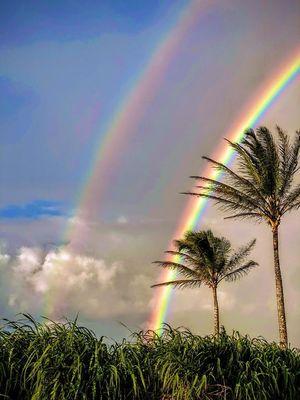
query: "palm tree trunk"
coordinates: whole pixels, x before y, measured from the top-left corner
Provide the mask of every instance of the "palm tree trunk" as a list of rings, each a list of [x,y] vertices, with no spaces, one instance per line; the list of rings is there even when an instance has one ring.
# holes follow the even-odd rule
[[[219,335],[219,310],[217,292],[217,286],[213,286],[212,288],[213,298],[214,316],[214,335]]]
[[[278,236],[278,224],[272,226],[273,239],[274,261],[275,282],[276,288],[277,311],[278,315],[279,334],[280,346],[283,348],[287,348],[288,344],[288,340],[287,331],[285,310],[284,297],[283,286],[280,265],[279,255]]]

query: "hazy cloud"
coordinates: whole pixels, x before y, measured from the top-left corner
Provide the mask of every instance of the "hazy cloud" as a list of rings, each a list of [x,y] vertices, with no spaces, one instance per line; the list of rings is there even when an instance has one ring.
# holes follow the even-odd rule
[[[102,259],[70,252],[66,247],[44,253],[40,248],[21,247],[16,256],[12,257],[4,253],[0,255],[0,261],[9,272],[8,281],[9,290],[8,305],[18,311],[46,314],[52,318],[61,318],[68,315],[78,313],[82,316],[87,316],[93,319],[113,317],[129,312],[139,312],[144,311],[148,301],[143,297],[143,293],[150,283],[148,278],[139,273],[130,280],[127,275],[122,262],[116,262],[108,263]]]

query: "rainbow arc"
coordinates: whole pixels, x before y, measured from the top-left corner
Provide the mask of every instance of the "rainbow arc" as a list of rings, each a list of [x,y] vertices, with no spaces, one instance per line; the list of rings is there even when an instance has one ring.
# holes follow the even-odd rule
[[[111,183],[110,173],[116,166],[118,157],[124,150],[131,137],[135,132],[146,111],[149,104],[155,97],[172,61],[176,58],[178,52],[186,37],[203,16],[217,3],[213,0],[191,0],[182,11],[173,27],[166,34],[162,39],[144,69],[134,83],[132,88],[112,117],[104,131],[100,132],[98,141],[83,185],[78,192],[75,216],[68,225],[64,234],[64,241],[69,242],[72,249],[76,248],[86,234],[77,222],[88,213],[93,214],[97,210],[102,199]],[[279,72],[273,75],[271,81],[264,85],[262,91],[246,109],[224,136],[238,143],[242,139],[244,130],[249,127],[255,127],[259,121],[290,83],[294,81],[299,74],[300,68],[300,55],[298,54],[289,60]],[[179,238],[188,230],[193,229],[199,225],[207,203],[205,199],[190,199],[174,234],[172,238]],[[171,297],[171,287],[155,289],[152,313],[149,318],[148,325],[151,329],[159,329],[166,317]],[[229,164],[233,157],[232,149],[222,147],[213,157],[222,163]],[[45,301],[46,315],[51,316],[52,303],[59,301],[50,291],[46,296]],[[174,273],[166,271],[159,277],[159,281],[174,279]],[[201,174],[216,179],[220,176],[214,171],[208,169]]]
[[[297,54],[278,72],[274,74],[272,79],[265,86],[261,93],[254,99],[252,103],[224,136],[234,142],[241,142],[246,129],[256,127],[262,118],[276,100],[286,89],[300,74],[300,54]],[[207,198],[193,198],[189,200],[180,222],[173,236],[173,239],[181,238],[185,232],[199,227],[203,215],[208,202]],[[155,289],[154,300],[154,305],[148,323],[148,328],[154,330],[159,330],[166,318],[171,299],[172,290],[171,286],[165,286]],[[226,144],[212,157],[222,164],[229,165],[234,157],[234,150]],[[159,277],[158,283],[176,279],[176,272],[169,270],[164,270]],[[221,172],[211,168],[208,168],[199,175],[210,177],[210,179],[218,180],[221,176]],[[178,256],[169,259],[178,263]]]

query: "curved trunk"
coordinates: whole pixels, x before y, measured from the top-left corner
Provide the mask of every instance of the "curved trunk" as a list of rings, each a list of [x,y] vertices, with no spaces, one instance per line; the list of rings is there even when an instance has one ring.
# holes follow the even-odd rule
[[[214,316],[214,333],[215,335],[219,335],[219,310],[217,292],[217,286],[213,286],[212,288],[213,298]]]
[[[274,262],[275,281],[276,289],[277,311],[278,317],[279,333],[280,347],[287,348],[288,344],[288,340],[287,331],[285,310],[284,297],[282,279],[280,265],[279,255],[278,236],[278,225],[274,225],[272,228],[273,238]]]

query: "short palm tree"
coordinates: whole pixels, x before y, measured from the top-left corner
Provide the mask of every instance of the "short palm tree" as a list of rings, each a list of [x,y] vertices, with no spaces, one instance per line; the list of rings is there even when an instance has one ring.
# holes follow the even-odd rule
[[[164,268],[174,269],[178,274],[184,278],[157,284],[151,287],[171,285],[178,288],[192,288],[201,286],[203,284],[209,287],[212,291],[214,311],[214,332],[217,336],[219,332],[219,309],[217,293],[218,286],[223,280],[228,281],[234,281],[249,272],[251,268],[255,267],[257,263],[251,260],[246,262],[247,257],[255,244],[255,240],[233,253],[230,242],[226,239],[222,237],[215,237],[211,230],[205,231],[188,231],[182,240],[176,240],[173,242],[176,250],[164,252],[173,257],[174,261],[157,261],[153,262]]]
[[[300,207],[300,184],[294,184],[295,176],[299,169],[298,165],[300,145],[300,131],[296,132],[295,138],[291,144],[288,136],[277,126],[277,141],[266,127],[260,127],[255,130],[250,129],[245,132],[244,137],[240,144],[227,141],[237,155],[237,170],[235,171],[227,166],[207,157],[202,157],[222,173],[222,182],[202,176],[191,176],[201,181],[205,184],[196,188],[201,190],[197,193],[190,192],[186,194],[209,198],[215,202],[229,215],[225,218],[244,219],[249,219],[266,222],[270,227],[273,235],[274,265],[280,344],[283,348],[287,347],[288,340],[283,288],[279,257],[278,230],[283,215]]]

